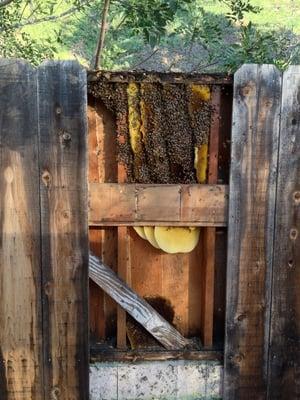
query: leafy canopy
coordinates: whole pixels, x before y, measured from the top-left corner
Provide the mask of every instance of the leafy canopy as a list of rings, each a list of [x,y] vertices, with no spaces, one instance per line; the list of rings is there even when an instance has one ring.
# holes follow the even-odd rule
[[[219,3],[226,7],[224,14],[216,14],[207,11],[205,0],[111,0],[101,66],[108,69],[121,68],[129,68],[143,66],[143,58],[150,59],[161,49],[175,54],[174,58],[186,62],[190,67],[182,66],[186,70],[202,70],[234,71],[244,62],[267,63],[274,63],[280,68],[285,68],[292,63],[300,63],[299,38],[289,30],[283,28],[264,30],[259,28],[251,22],[250,16],[261,13],[261,8],[253,5],[250,0],[211,0],[210,3]],[[13,0],[0,0],[0,56],[25,58],[36,65],[46,58],[56,58],[62,47],[68,49],[77,56],[91,64],[100,30],[103,1],[99,0]],[[41,37],[31,34],[31,27],[41,27],[42,33]],[[43,32],[43,23],[48,29],[50,22],[56,28]],[[172,68],[172,63],[167,67]]]

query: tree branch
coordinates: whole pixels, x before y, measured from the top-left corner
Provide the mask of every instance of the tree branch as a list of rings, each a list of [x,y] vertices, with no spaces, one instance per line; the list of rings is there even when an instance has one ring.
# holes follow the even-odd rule
[[[144,59],[131,67],[129,68],[132,70],[133,70],[140,66],[151,58],[158,52],[159,48],[156,49],[149,55]]]
[[[50,15],[37,19],[33,19],[25,20],[24,22],[17,24],[12,27],[17,28],[21,28],[25,26],[31,25],[35,25],[40,23],[52,21],[55,21],[62,18],[70,15],[79,9],[76,7],[72,7],[58,15]]]
[[[109,11],[110,1],[111,0],[105,0],[102,13],[101,29],[100,30],[99,39],[97,45],[95,57],[95,61],[94,68],[98,70],[101,64],[101,59],[102,53],[104,46],[104,42],[107,30],[107,19]]]

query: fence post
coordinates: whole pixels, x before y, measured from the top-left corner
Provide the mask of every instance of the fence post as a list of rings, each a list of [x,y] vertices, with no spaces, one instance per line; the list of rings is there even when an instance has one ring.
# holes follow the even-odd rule
[[[23,61],[11,59],[0,59],[0,396],[1,400],[24,399],[43,399],[42,320],[40,254],[40,218],[39,195],[38,138],[37,87],[36,72],[30,65]]]
[[[41,209],[43,306],[45,399],[70,399],[87,400],[89,383],[88,354],[88,229],[87,202],[87,169],[86,72],[78,63],[71,62],[45,62],[38,70],[39,121],[39,137],[41,180]]]
[[[273,268],[272,313],[269,364],[269,388],[268,399],[276,400],[287,399],[287,400],[300,398],[300,270],[300,112],[300,66],[291,66],[283,75],[281,121],[276,204],[275,234]]]
[[[268,354],[273,246],[277,163],[278,149],[281,84],[281,75],[273,65],[245,65],[235,73],[234,90],[230,185],[227,276],[227,301],[225,351],[224,400],[256,400],[265,399],[267,392]]]

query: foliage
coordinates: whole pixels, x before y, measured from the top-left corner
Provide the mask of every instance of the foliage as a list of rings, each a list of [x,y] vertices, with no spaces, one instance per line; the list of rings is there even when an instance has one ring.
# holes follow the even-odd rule
[[[123,13],[124,23],[124,27],[129,29],[132,34],[139,36],[141,35],[146,43],[149,43],[151,47],[158,45],[162,37],[167,34],[168,24],[174,20],[176,15],[180,10],[184,10],[187,4],[193,4],[192,0],[129,0],[126,2],[120,3],[121,11]]]
[[[102,58],[102,67],[109,69],[123,69],[148,65],[142,61],[154,59],[156,63],[165,63],[168,69],[175,68],[187,71],[234,71],[244,62],[265,63],[273,63],[282,69],[293,63],[300,63],[300,52],[299,37],[289,29],[282,26],[278,28],[254,24],[252,20],[259,21],[263,12],[257,4],[264,6],[270,0],[111,0],[108,29],[105,40],[105,46]],[[93,59],[101,20],[102,0],[31,0],[12,0],[9,5],[0,8],[0,56],[26,58],[36,65],[46,58],[56,58],[63,51],[69,59],[71,53],[88,63]]]
[[[32,64],[36,65],[45,59],[50,59],[54,57],[57,51],[57,46],[61,41],[61,31],[56,31],[54,36],[45,38],[44,40],[39,40],[34,38],[23,29],[25,26],[34,24],[40,21],[55,20],[56,16],[56,7],[57,1],[51,0],[44,1],[42,0],[13,0],[6,6],[0,7],[0,24],[1,28],[0,35],[0,56],[5,57],[14,57],[28,59]],[[69,10],[80,10],[82,7],[82,2],[79,0],[66,0],[65,5],[71,7]]]
[[[278,68],[283,69],[294,63],[300,62],[300,45],[298,39],[290,31],[282,29],[278,31],[274,30],[264,31],[260,30],[250,21],[247,23],[244,22],[244,16],[246,12],[259,13],[261,8],[252,6],[249,0],[223,0],[230,10],[227,17],[231,25],[236,24],[237,28],[236,36],[237,40],[227,48],[223,62],[224,67],[228,70],[233,71],[244,63],[255,63],[259,64],[266,63],[275,64]]]
[[[228,19],[234,22],[239,22],[243,20],[244,18],[245,13],[258,13],[262,10],[261,9],[260,7],[254,6],[250,3],[250,0],[222,0],[225,5],[229,8],[229,10],[226,15]]]
[[[250,13],[261,13],[261,8],[252,5],[249,0],[220,0],[229,8],[228,12],[222,16],[207,12],[203,7],[199,7],[190,11],[190,18],[189,22],[183,20],[178,29],[179,32],[184,35],[187,45],[200,44],[206,52],[208,66],[215,65],[217,69],[223,71],[234,72],[238,67],[244,63],[268,63],[275,64],[278,68],[283,69],[294,63],[300,63],[300,48],[299,39],[291,30],[283,29],[274,29],[266,30],[260,29],[250,21],[245,22],[245,14]]]

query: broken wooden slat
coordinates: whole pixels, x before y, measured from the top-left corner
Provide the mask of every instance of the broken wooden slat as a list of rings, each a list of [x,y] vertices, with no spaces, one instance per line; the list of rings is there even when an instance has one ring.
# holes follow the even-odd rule
[[[298,399],[300,395],[300,273],[300,139],[300,116],[299,112],[300,104],[300,66],[291,66],[283,75],[280,141],[279,151],[277,188],[273,270],[272,309],[270,343],[269,366],[269,385],[268,400],[293,399]]]
[[[208,227],[203,230],[203,259],[202,280],[202,292],[201,312],[202,342],[205,347],[211,347],[213,343],[214,293],[215,269],[215,257],[216,227]],[[212,90],[212,106],[215,111],[212,114],[212,118],[210,130],[209,145],[208,184],[216,184],[218,179],[218,164],[219,148],[220,126],[220,113],[221,91],[220,86],[214,86]]]
[[[224,382],[224,400],[253,399],[266,399],[267,383],[271,282],[274,224],[277,158],[278,150],[281,80],[280,72],[273,65],[243,65],[235,75],[232,135],[232,142],[228,239],[226,321]]]
[[[86,103],[86,71],[76,62],[47,62],[38,68],[39,110],[39,129],[41,182],[40,186],[42,217],[41,221],[42,237],[42,265],[44,346],[45,399],[55,398],[88,400],[89,396],[88,349],[88,235],[87,212],[87,144]]]
[[[39,170],[38,161],[38,137],[37,84],[35,69],[25,62],[13,59],[2,60],[0,62],[0,396],[1,400],[32,399],[43,399],[42,311],[41,293],[40,246]]]
[[[182,225],[191,223],[200,226],[225,226],[227,222],[227,191],[228,189],[226,185],[153,185],[131,184],[101,184],[91,183],[89,189],[90,204],[89,223],[91,226],[114,225],[136,225],[140,224],[155,225],[162,223],[166,224],[171,221],[173,225]],[[167,206],[168,202],[170,207]]]
[[[181,349],[189,344],[189,340],[184,338],[179,332],[155,311],[144,299],[140,297],[131,289],[108,267],[103,264],[97,257],[90,255],[89,262],[89,274],[91,279],[92,279],[107,293],[127,312],[138,322],[166,348],[170,350]]]

